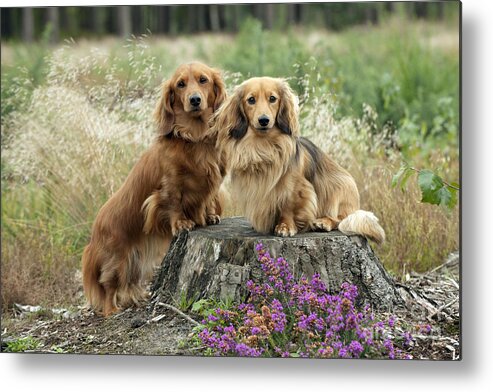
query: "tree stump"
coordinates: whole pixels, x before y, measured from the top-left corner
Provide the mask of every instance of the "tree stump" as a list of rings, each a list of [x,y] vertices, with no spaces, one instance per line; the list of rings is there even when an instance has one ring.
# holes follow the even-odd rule
[[[338,231],[302,233],[290,238],[284,238],[256,233],[247,220],[241,217],[225,218],[220,224],[181,233],[174,239],[154,279],[151,289],[150,310],[157,302],[179,303],[183,298],[197,300],[201,298],[231,299],[237,301],[244,300],[247,294],[246,282],[250,279],[256,282],[261,278],[262,272],[254,246],[261,241],[273,257],[283,256],[287,260],[296,279],[303,275],[309,278],[317,271],[332,294],[338,294],[343,281],[355,284],[359,290],[359,305],[369,303],[376,309],[388,311],[403,301],[391,278],[382,265],[365,238],[358,236],[348,236]]]

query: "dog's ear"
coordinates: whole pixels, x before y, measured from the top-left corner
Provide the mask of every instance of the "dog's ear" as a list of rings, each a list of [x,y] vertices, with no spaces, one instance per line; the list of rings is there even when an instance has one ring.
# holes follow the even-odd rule
[[[221,75],[220,71],[216,69],[212,69],[212,75],[214,86],[215,99],[213,105],[213,110],[215,111],[219,108],[226,98],[227,94],[225,85]]]
[[[248,129],[248,122],[243,110],[241,99],[236,100],[235,110],[233,118],[234,120],[234,124],[229,131],[229,136],[234,139],[240,139],[244,137]]]
[[[225,137],[236,139],[240,139],[244,137],[248,128],[248,122],[243,111],[242,100],[243,93],[241,85],[224,103],[212,117],[211,124],[213,131],[217,133],[221,139]]]
[[[288,83],[285,80],[279,79],[280,105],[276,120],[277,125],[281,132],[288,135],[299,136],[299,127],[297,98],[291,89]]]
[[[174,101],[174,93],[171,85],[171,81],[169,80],[162,84],[161,91],[161,97],[156,107],[154,114],[154,118],[157,124],[157,129],[159,134],[165,136],[173,131],[174,117],[174,113],[172,108]]]

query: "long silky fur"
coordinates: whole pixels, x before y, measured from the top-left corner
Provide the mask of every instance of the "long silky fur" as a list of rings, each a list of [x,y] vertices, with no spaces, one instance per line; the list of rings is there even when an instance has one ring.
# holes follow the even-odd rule
[[[241,84],[214,115],[211,121],[212,126],[211,131],[217,134],[218,147],[225,153],[231,173],[231,186],[233,197],[256,230],[263,233],[274,232],[279,235],[293,235],[298,232],[308,230],[330,230],[338,228],[348,234],[359,234],[380,243],[384,240],[385,234],[373,213],[360,211],[359,193],[355,181],[349,173],[308,140],[300,137],[296,99],[286,82],[282,79],[262,78],[253,78]],[[275,80],[281,101],[277,114],[275,126],[262,135],[257,134],[251,126],[253,119],[246,118],[243,102],[248,93],[258,88],[265,81],[271,83]]]
[[[146,297],[144,283],[151,278],[155,266],[159,264],[167,251],[173,235],[181,227],[176,223],[181,219],[190,219],[197,225],[205,225],[210,215],[217,223],[217,216],[221,214],[223,196],[219,190],[225,171],[225,162],[217,150],[215,137],[209,133],[208,121],[213,112],[225,98],[225,88],[218,71],[206,67],[211,73],[214,84],[207,107],[199,117],[193,117],[183,111],[173,91],[172,80],[163,83],[161,98],[156,107],[155,115],[159,136],[134,166],[121,188],[106,202],[99,212],[94,223],[90,241],[83,253],[82,266],[84,291],[90,307],[106,316],[120,309],[142,302]]]

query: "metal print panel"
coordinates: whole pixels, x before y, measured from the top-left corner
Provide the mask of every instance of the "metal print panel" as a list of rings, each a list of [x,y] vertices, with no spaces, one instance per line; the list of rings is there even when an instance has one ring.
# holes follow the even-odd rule
[[[460,325],[460,95],[460,35],[461,5],[457,2],[343,2],[339,3],[215,4],[95,7],[2,8],[1,110],[2,132],[2,353],[111,354],[389,360],[459,360],[461,356]]]

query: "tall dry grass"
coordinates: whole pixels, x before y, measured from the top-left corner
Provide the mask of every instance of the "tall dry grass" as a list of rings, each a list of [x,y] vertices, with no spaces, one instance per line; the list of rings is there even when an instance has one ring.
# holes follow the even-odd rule
[[[393,188],[391,184],[393,175],[397,172],[404,158],[397,148],[398,138],[384,129],[379,132],[374,132],[378,127],[378,114],[368,106],[364,106],[362,118],[345,118],[335,121],[333,114],[335,109],[330,97],[322,94],[307,98],[310,102],[302,108],[302,127],[305,136],[313,141],[352,174],[356,181],[360,192],[362,208],[375,212],[387,234],[386,242],[380,246],[375,246],[375,250],[384,264],[396,277],[401,278],[411,271],[426,271],[443,262],[448,255],[459,248],[459,206],[451,210],[446,208],[421,202],[421,192],[415,178],[411,179],[405,189]],[[459,178],[458,150],[446,154],[438,152],[425,157],[417,157],[415,163],[418,167],[436,169],[446,180],[455,181]]]
[[[162,70],[140,63],[134,48],[129,49],[129,64],[133,78],[121,79],[122,68],[108,63],[109,55],[95,50],[83,56],[71,56],[72,47],[62,47],[49,58],[46,82],[33,89],[28,107],[22,112],[14,112],[7,118],[2,146],[2,303],[7,306],[15,301],[71,302],[74,272],[80,268],[80,255],[88,239],[92,222],[98,210],[110,195],[116,191],[141,153],[153,140],[152,112],[155,104],[159,85],[155,81],[163,77]],[[67,290],[65,297],[56,295],[64,286]]]

